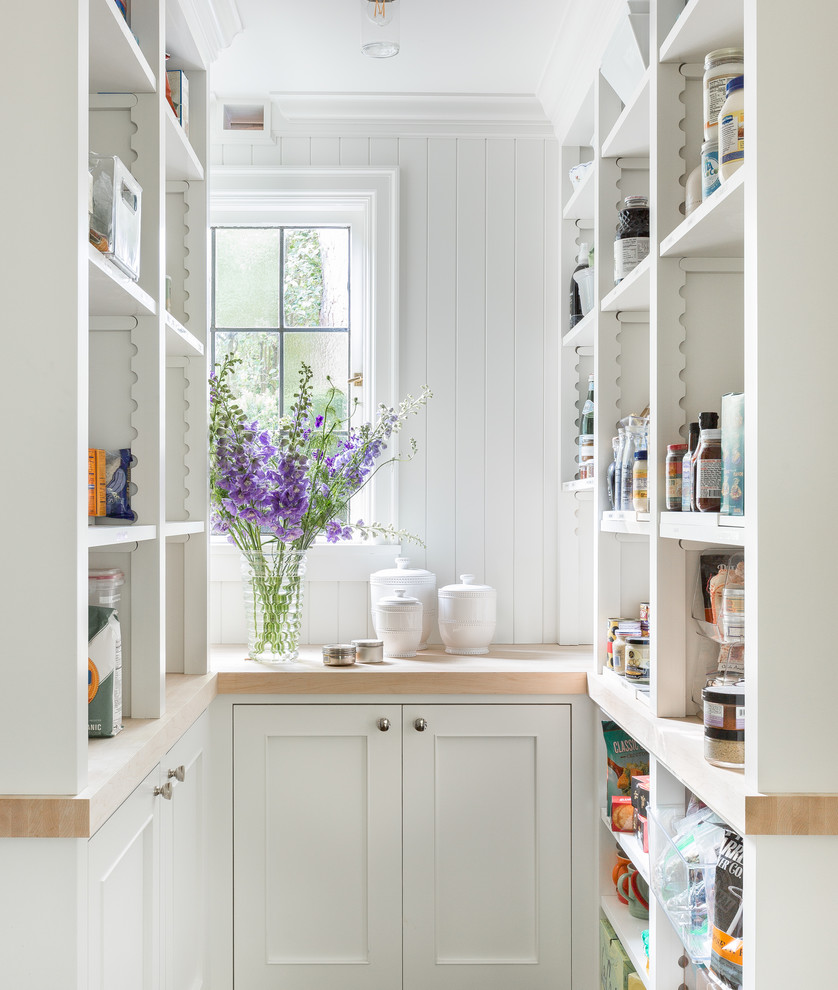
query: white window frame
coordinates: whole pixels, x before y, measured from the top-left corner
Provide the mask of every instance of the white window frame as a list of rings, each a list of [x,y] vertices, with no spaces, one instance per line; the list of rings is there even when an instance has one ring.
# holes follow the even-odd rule
[[[363,387],[349,386],[350,399],[359,398],[358,420],[373,418],[379,402],[391,405],[398,403],[398,213],[399,179],[398,168],[376,167],[357,169],[300,167],[215,167],[211,173],[210,224],[222,226],[300,223],[313,225],[348,224],[352,227],[350,364],[352,374],[363,373]],[[356,542],[316,545],[309,550],[307,580],[366,580],[372,570],[391,562],[399,546]],[[352,513],[368,522],[390,523],[397,527],[398,481],[396,467],[378,473],[364,493],[366,505]],[[222,537],[211,538],[212,581],[238,580],[238,550]]]

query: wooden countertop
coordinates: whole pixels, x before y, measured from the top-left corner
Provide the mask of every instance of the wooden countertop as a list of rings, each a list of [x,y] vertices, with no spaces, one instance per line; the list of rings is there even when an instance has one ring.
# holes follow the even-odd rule
[[[211,660],[213,669],[218,675],[218,694],[275,694],[404,695],[425,694],[534,695],[587,694],[587,672],[592,666],[592,647],[498,645],[485,656],[450,656],[438,647],[432,647],[409,659],[385,659],[382,663],[332,667],[323,665],[320,647],[301,648],[299,662],[268,665],[248,660],[242,646],[213,647]]]
[[[414,659],[386,660],[381,664],[359,664],[342,668],[325,667],[319,647],[302,648],[300,662],[271,666],[246,660],[244,647],[215,647],[211,659],[213,672],[206,675],[166,675],[166,712],[161,719],[126,719],[124,729],[114,738],[88,740],[88,786],[77,795],[0,795],[0,837],[86,838],[92,835],[154,767],[193,722],[207,709],[217,694],[254,695],[410,695],[414,694],[473,695],[584,695],[587,691],[587,673],[592,661],[591,647],[525,646],[499,646],[483,657],[450,656],[436,650],[424,651]]]

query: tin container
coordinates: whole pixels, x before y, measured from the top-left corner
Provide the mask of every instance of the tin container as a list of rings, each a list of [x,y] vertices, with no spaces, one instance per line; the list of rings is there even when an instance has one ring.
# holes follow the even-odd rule
[[[356,649],[356,661],[362,663],[379,663],[383,662],[384,654],[384,644],[382,640],[378,639],[357,639],[351,641]]]
[[[322,651],[323,661],[324,665],[335,666],[343,666],[354,665],[356,658],[356,649],[354,645],[350,644],[328,644],[323,646]]]

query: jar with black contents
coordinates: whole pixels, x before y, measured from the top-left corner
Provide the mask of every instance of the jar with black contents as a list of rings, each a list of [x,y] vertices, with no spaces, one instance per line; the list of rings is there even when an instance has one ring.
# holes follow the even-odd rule
[[[644,196],[627,196],[624,202],[624,209],[620,210],[614,249],[615,284],[619,284],[621,280],[629,275],[649,254],[650,223],[649,204],[648,198]]]

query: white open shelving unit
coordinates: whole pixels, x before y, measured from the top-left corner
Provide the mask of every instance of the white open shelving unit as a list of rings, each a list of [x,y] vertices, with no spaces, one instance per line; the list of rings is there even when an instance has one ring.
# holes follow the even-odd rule
[[[134,4],[130,28],[113,0],[73,1],[17,11],[15,35],[39,40],[40,72],[26,71],[7,50],[3,71],[9,92],[25,77],[39,78],[28,94],[54,117],[48,128],[40,114],[21,115],[16,125],[15,143],[29,152],[5,155],[0,169],[5,190],[43,187],[49,196],[6,196],[7,216],[16,229],[48,233],[50,252],[19,251],[7,258],[3,273],[27,307],[25,311],[5,293],[4,316],[27,331],[14,334],[5,355],[17,373],[2,397],[8,420],[27,410],[26,442],[43,437],[51,449],[49,510],[38,491],[27,490],[24,506],[3,505],[5,518],[22,518],[22,510],[41,524],[10,535],[5,549],[16,573],[3,598],[16,623],[8,623],[7,647],[39,672],[39,746],[16,745],[29,731],[23,709],[9,710],[3,720],[6,748],[17,757],[4,763],[0,791],[7,794],[78,794],[88,778],[87,699],[87,567],[119,567],[125,575],[120,612],[123,647],[123,711],[127,718],[159,717],[164,713],[166,673],[204,673],[208,670],[206,417],[207,247],[208,64],[195,53],[206,48],[206,32],[191,4],[173,0]],[[88,151],[121,157],[142,187],[140,277],[134,282],[87,242]],[[132,448],[135,523],[87,524],[87,447]],[[190,80],[190,136],[184,134],[165,98],[165,68],[184,68]],[[43,622],[44,598],[35,594],[36,573],[63,594],[50,596],[49,634],[35,645],[18,640]],[[171,313],[165,310],[165,276],[173,282]],[[13,679],[7,685],[11,697],[23,689]],[[18,42],[24,59],[31,48]]]
[[[775,452],[787,443],[800,464],[826,443],[826,424],[802,431],[784,411],[808,395],[831,394],[830,371],[838,358],[830,306],[830,163],[838,152],[834,128],[793,189],[785,188],[771,142],[789,118],[814,128],[829,105],[831,55],[822,34],[835,19],[833,8],[818,0],[792,21],[759,0],[650,0],[649,66],[625,106],[593,65],[590,86],[561,136],[561,285],[570,279],[580,241],[594,241],[597,307],[585,328],[563,338],[561,353],[561,532],[571,558],[587,538],[572,454],[589,373],[596,382],[595,468],[591,514],[593,627],[598,672],[589,675],[589,692],[604,716],[615,720],[651,752],[652,802],[677,805],[692,791],[745,839],[745,990],[769,990],[831,982],[828,961],[809,960],[805,977],[793,962],[777,959],[778,940],[816,925],[828,941],[828,886],[817,879],[822,855],[838,853],[838,776],[824,758],[838,674],[819,663],[814,628],[803,631],[792,670],[775,633],[778,615],[831,615],[835,544],[814,512],[805,514],[800,533],[771,473]],[[746,552],[747,701],[746,771],[723,770],[706,763],[697,701],[705,670],[691,613],[701,550]],[[720,410],[721,395],[736,390],[746,395],[746,516],[664,512],[666,445],[681,441],[701,410]],[[745,47],[747,164],[687,218],[683,215],[684,181],[698,161],[703,135],[702,78],[704,56],[713,49]],[[649,515],[610,512],[605,479],[617,420],[650,405]],[[603,668],[607,618],[637,615],[639,602],[651,603],[652,682],[645,692]],[[651,256],[617,287],[613,284],[611,260],[618,205],[630,193],[650,196]],[[685,949],[653,897],[651,969],[640,978],[654,990],[694,984],[694,977],[677,965]],[[784,90],[775,66],[798,43],[825,94],[799,111],[799,95]],[[563,177],[571,166],[594,159],[593,221],[585,220]],[[622,920],[606,863],[600,865],[602,908],[617,930]],[[770,879],[799,873],[804,862],[806,911],[789,911],[790,886]],[[793,541],[807,581],[791,588],[782,559]],[[613,852],[605,821],[599,849],[606,858]],[[577,600],[570,574],[559,592]],[[792,738],[782,730],[792,719],[797,727]],[[815,581],[818,605],[808,600]]]

